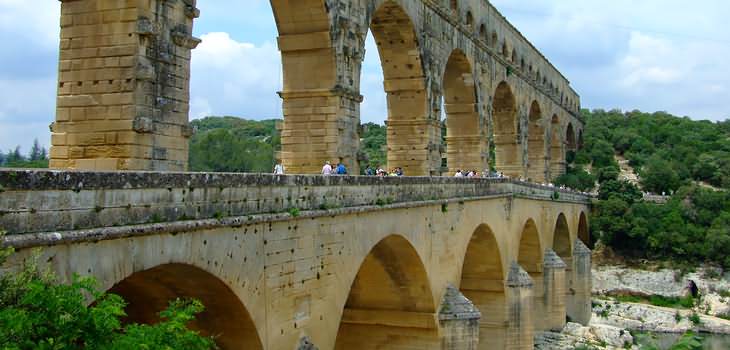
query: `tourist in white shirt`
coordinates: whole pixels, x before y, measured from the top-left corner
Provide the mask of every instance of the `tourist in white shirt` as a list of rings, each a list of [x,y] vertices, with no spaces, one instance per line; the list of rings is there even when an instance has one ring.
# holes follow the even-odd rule
[[[333,171],[333,169],[329,161],[326,161],[326,162],[322,169],[322,175],[327,176],[332,175]]]

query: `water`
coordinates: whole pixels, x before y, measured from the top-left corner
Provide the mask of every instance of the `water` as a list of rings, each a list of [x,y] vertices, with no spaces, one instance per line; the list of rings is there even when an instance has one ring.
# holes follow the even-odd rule
[[[647,342],[653,342],[653,344],[657,345],[660,350],[667,350],[678,341],[682,334],[666,333],[645,333],[636,336],[639,338],[639,344],[647,344]],[[704,334],[699,334],[703,339],[703,349],[710,350],[730,350],[730,335]],[[653,339],[653,340],[646,339],[648,338]]]

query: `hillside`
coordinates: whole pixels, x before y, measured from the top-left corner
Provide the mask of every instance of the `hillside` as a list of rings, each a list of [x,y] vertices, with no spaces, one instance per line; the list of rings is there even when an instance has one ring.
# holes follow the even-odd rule
[[[730,121],[718,123],[680,118],[661,112],[651,114],[635,111],[626,113],[597,110],[583,112],[586,119],[585,148],[569,158],[572,162],[568,173],[557,181],[576,187],[592,185],[596,180],[600,183],[599,198],[591,224],[593,236],[628,257],[670,260],[682,264],[715,263],[730,267],[730,191]],[[641,191],[674,194],[668,202],[662,205],[643,201]],[[629,169],[634,169],[639,177],[638,184],[619,178]],[[617,160],[627,159],[628,163],[620,167]],[[592,168],[592,174],[587,173],[584,168]]]

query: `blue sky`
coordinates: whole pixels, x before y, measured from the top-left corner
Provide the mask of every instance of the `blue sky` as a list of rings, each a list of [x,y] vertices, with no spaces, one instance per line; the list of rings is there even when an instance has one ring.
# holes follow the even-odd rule
[[[530,1],[494,0],[493,4],[565,74],[582,97],[583,106],[588,108],[662,110],[696,119],[722,120],[730,117],[730,33],[726,23],[730,10],[730,2],[723,0],[610,0],[534,0]],[[193,54],[191,90],[191,119],[206,115],[233,115],[256,119],[280,117],[281,103],[275,92],[281,89],[280,58],[275,44],[276,28],[268,0],[201,0],[197,3],[202,15],[195,23],[195,35],[205,40]],[[48,125],[54,120],[60,2],[53,0],[0,0],[0,38],[4,45],[0,55],[0,149],[6,150],[19,144],[26,152],[35,137],[47,145],[49,141]],[[361,87],[365,100],[362,106],[362,121],[383,122],[386,113],[380,65],[373,41],[369,40]]]

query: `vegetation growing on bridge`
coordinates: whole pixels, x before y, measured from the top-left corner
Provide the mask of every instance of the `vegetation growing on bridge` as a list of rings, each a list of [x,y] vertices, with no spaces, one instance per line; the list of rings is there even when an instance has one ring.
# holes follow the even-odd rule
[[[96,280],[88,277],[74,277],[70,284],[59,284],[55,276],[39,267],[35,258],[28,261],[20,272],[0,274],[0,349],[102,349],[106,350],[137,349],[187,349],[196,350],[211,349],[215,347],[213,340],[187,328],[187,324],[203,311],[203,304],[194,300],[177,300],[170,302],[169,307],[160,313],[161,322],[154,325],[123,324],[125,301],[119,296],[100,292]],[[0,249],[0,266],[12,253],[12,248]],[[88,297],[96,301],[87,307]]]

